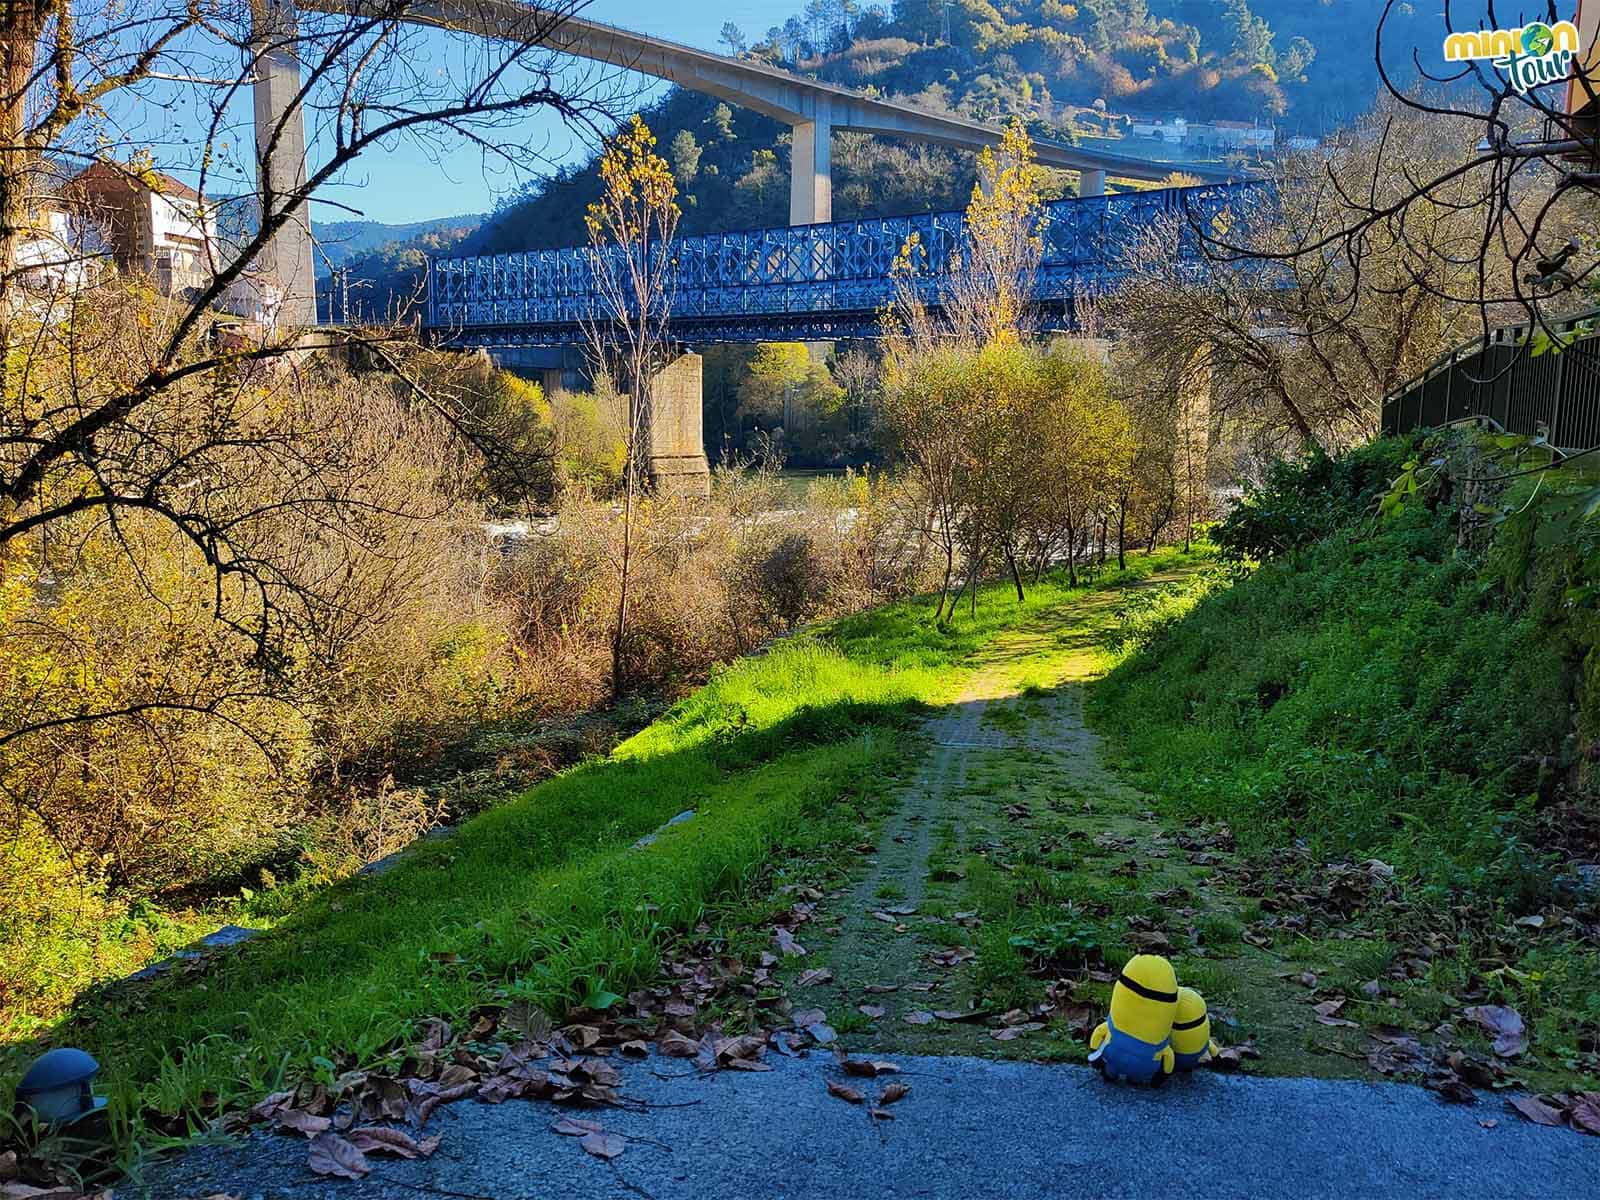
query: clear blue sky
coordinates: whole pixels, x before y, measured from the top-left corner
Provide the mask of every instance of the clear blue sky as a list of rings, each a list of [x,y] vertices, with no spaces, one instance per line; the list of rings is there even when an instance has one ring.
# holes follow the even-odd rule
[[[487,172],[479,149],[461,149],[434,163],[409,147],[397,147],[392,153],[374,154],[362,161],[347,183],[327,189],[326,196],[374,220],[396,223],[492,209],[497,196],[511,189],[515,182],[492,168]],[[581,15],[707,49],[718,49],[717,39],[724,21],[734,21],[753,41],[805,7],[801,0],[594,0]],[[522,144],[548,147],[545,152],[558,161],[586,158],[590,151],[576,135],[565,130],[559,120],[544,115],[531,115],[502,133]],[[314,209],[313,219],[349,219],[352,214],[324,204]]]

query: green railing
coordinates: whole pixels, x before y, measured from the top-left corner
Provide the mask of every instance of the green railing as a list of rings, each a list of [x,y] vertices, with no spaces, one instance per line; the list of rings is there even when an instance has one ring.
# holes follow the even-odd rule
[[[1478,418],[1490,421],[1511,433],[1546,436],[1552,445],[1568,453],[1600,446],[1600,312],[1598,308],[1543,322],[1543,327],[1565,346],[1536,354],[1533,324],[1502,327],[1441,357],[1424,372],[1384,398],[1381,426],[1384,433],[1397,434]]]

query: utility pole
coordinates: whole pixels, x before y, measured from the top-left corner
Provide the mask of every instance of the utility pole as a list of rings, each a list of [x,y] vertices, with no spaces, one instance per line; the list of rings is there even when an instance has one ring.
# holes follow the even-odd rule
[[[952,41],[952,34],[951,11],[954,6],[954,0],[942,0],[942,23],[941,40],[948,46]]]

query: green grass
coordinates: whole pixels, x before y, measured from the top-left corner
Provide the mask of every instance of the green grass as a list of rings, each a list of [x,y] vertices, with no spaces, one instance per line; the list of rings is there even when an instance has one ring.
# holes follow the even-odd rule
[[[859,841],[916,740],[909,727],[916,712],[952,698],[966,672],[962,667],[992,637],[1071,595],[1063,582],[1047,579],[1019,606],[999,586],[985,591],[975,618],[935,627],[926,601],[906,602],[838,621],[728,668],[606,758],[584,764],[465,824],[448,840],[418,845],[393,872],[311,893],[265,937],[207,960],[202,974],[179,973],[138,989],[108,989],[85,998],[48,1040],[84,1045],[100,1058],[118,1121],[131,1130],[147,1111],[188,1118],[197,1129],[204,1119],[298,1078],[371,1065],[397,1053],[426,1017],[460,1018],[478,1006],[525,999],[558,1014],[604,992],[621,993],[655,979],[665,945],[704,918],[743,909],[745,921],[785,877],[786,864]],[[689,808],[697,814],[640,851],[633,842]],[[4,1074],[37,1044],[9,1046],[0,1058]],[[1139,560],[1129,578],[1172,563],[1173,555]]]
[[[1090,687],[1089,713],[1170,825],[1197,819],[1229,821],[1244,857],[1270,866],[1285,897],[1325,861],[1381,859],[1395,868],[1402,901],[1351,913],[1330,935],[1278,936],[1272,951],[1348,990],[1379,977],[1401,1007],[1354,1002],[1351,1015],[1430,1027],[1457,1014],[1459,995],[1512,1004],[1531,1022],[1538,1055],[1519,1064],[1528,1080],[1553,1084],[1600,1073],[1600,1002],[1593,987],[1600,951],[1579,925],[1530,930],[1512,923],[1517,916],[1562,913],[1575,902],[1558,884],[1572,857],[1593,854],[1575,841],[1595,800],[1570,749],[1572,722],[1600,730],[1600,650],[1600,527],[1554,529],[1562,501],[1524,481],[1508,502],[1519,514],[1496,529],[1488,547],[1458,544],[1457,485],[1414,497],[1393,519],[1377,520],[1373,498],[1408,447],[1382,441],[1340,460],[1283,469],[1218,532],[1224,544],[1295,547],[1231,578],[1220,573],[1141,596],[1124,611],[1115,670]],[[1248,961],[1236,940],[1263,912],[1252,900],[1226,918],[1208,917],[1198,928],[1205,951]],[[1482,458],[1458,439],[1438,441],[1416,457],[1450,462],[1454,474],[1489,474]],[[1388,979],[1395,946],[1434,946],[1427,979]],[[1299,840],[1311,859],[1298,867],[1282,853]]]

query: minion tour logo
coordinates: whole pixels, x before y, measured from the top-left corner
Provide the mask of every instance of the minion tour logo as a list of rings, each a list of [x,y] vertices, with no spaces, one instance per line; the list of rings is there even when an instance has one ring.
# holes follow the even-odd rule
[[[1580,48],[1579,29],[1569,20],[1552,25],[1536,22],[1519,28],[1452,33],[1444,40],[1444,57],[1449,63],[1486,59],[1506,74],[1518,94],[1525,95],[1534,88],[1568,79],[1573,61]]]

